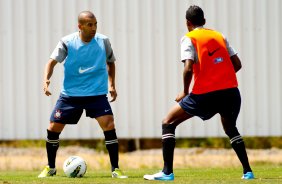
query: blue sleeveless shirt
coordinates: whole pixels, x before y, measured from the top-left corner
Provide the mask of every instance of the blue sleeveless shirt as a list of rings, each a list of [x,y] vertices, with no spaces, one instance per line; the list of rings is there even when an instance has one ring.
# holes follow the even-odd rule
[[[97,33],[93,39],[88,43],[84,43],[79,36],[78,32],[66,36],[61,39],[67,48],[67,57],[65,58],[64,69],[64,74],[63,87],[61,93],[70,96],[92,96],[103,95],[108,93],[108,74],[106,60],[106,52],[104,42],[105,36],[101,34]]]

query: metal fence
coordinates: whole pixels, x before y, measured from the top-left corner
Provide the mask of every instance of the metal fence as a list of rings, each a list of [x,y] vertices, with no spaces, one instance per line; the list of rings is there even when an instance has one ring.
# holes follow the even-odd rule
[[[0,139],[4,140],[15,139],[41,139],[45,137],[51,111],[58,97],[61,85],[63,70],[61,65],[56,67],[51,82],[51,89],[54,94],[50,97],[44,96],[42,88],[43,69],[52,51],[61,37],[77,30],[77,25],[76,21],[78,13],[83,10],[92,10],[98,19],[98,31],[106,35],[110,38],[117,60],[117,79],[118,100],[112,104],[115,117],[118,136],[124,138],[152,138],[161,136],[161,120],[169,109],[174,103],[174,98],[182,88],[182,73],[183,65],[180,61],[180,39],[187,31],[185,23],[185,12],[189,5],[194,4],[200,5],[205,12],[207,22],[206,27],[216,29],[224,33],[233,47],[237,50],[244,66],[238,74],[239,83],[242,96],[242,107],[237,126],[243,135],[254,136],[282,136],[281,116],[282,106],[281,94],[282,77],[281,73],[282,27],[282,1],[276,0],[239,0],[235,1],[217,0],[176,0],[86,0],[82,1],[74,0],[0,0],[0,127]],[[203,123],[199,118],[194,118],[180,125],[176,132],[177,137],[225,136],[221,126],[219,116],[215,117]],[[62,134],[62,138],[98,138],[103,137],[102,131],[95,120],[88,119],[83,116],[77,126],[67,126]]]

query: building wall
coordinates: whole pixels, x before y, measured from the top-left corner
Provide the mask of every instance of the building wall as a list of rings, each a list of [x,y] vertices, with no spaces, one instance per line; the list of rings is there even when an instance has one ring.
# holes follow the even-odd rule
[[[175,104],[174,99],[182,87],[182,73],[183,65],[180,61],[180,39],[187,31],[185,23],[185,12],[189,5],[194,4],[200,5],[205,12],[207,22],[206,27],[219,30],[226,36],[231,44],[237,51],[244,67],[237,74],[242,97],[242,106],[238,121],[238,128],[244,136],[282,136],[281,116],[282,108],[281,92],[282,76],[281,72],[282,28],[282,2],[278,0],[239,0],[235,1],[215,0],[179,0],[175,1],[167,0],[86,0],[82,1],[76,0],[0,0],[0,128],[0,140],[23,139],[45,139],[50,114],[55,104],[59,94],[63,75],[63,65],[57,65],[51,80],[51,88],[53,95],[48,97],[43,94],[42,83],[44,67],[51,53],[61,37],[77,30],[77,25],[76,21],[78,13],[83,10],[90,10],[94,12],[98,21],[98,31],[106,35],[110,38],[117,60],[116,82],[118,94],[117,102],[112,103],[118,136],[122,138],[149,138],[161,136],[161,120],[171,107]],[[176,132],[176,137],[184,137],[225,136],[221,126],[220,119],[218,115],[205,122],[196,117],[181,124]],[[62,134],[61,138],[102,138],[103,134],[96,121],[88,118],[84,114],[78,125],[67,126]]]

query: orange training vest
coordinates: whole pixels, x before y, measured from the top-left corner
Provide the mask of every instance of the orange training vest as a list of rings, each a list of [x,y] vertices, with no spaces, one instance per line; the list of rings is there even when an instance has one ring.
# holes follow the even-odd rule
[[[194,85],[192,89],[192,94],[201,94],[214,91],[219,90],[237,87],[238,85],[235,71],[226,47],[226,44],[222,34],[216,31],[203,28],[199,28],[201,29],[196,29],[186,34],[186,36],[190,38],[198,56],[198,61],[193,65],[193,69]]]

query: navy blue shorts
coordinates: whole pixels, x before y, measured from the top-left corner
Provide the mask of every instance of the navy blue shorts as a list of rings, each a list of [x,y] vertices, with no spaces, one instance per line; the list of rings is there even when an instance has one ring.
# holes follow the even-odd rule
[[[50,120],[50,121],[55,122],[66,124],[77,124],[84,110],[86,111],[86,116],[92,118],[101,117],[99,116],[108,115],[113,115],[113,113],[111,107],[109,103],[106,95],[93,96],[85,97],[71,97],[61,94],[51,115]]]
[[[222,117],[234,122],[236,122],[240,109],[241,103],[241,97],[238,88],[229,88],[231,89],[220,90],[203,94],[193,94],[191,93],[182,99],[179,103],[179,104],[185,112],[186,112],[191,115],[200,117],[203,120],[207,120],[214,116],[215,114],[219,113]]]

